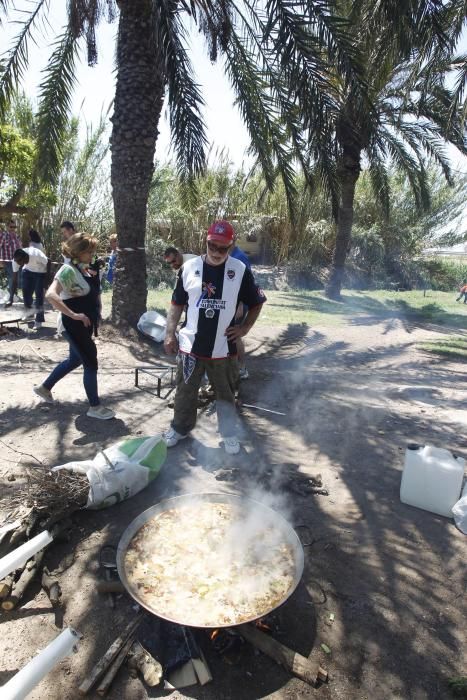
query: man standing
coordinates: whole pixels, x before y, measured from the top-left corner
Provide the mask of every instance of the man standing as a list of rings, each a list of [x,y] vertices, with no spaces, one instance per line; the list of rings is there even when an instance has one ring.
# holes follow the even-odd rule
[[[10,302],[6,305],[9,306],[13,303],[13,296],[12,292],[13,284],[13,268],[12,264],[14,252],[21,247],[21,242],[16,232],[17,228],[16,223],[10,219],[7,230],[0,231],[0,265],[3,265],[7,279]]]
[[[62,239],[62,242],[66,242],[70,237],[76,233],[75,227],[73,223],[69,221],[63,221],[60,226],[60,230]]]
[[[237,419],[235,410],[236,340],[246,335],[255,323],[266,299],[262,291],[256,286],[252,274],[241,261],[231,258],[229,254],[233,247],[234,231],[230,223],[225,221],[217,221],[208,229],[206,254],[187,261],[180,270],[168,315],[166,335],[164,346],[167,354],[179,352],[179,365],[177,374],[173,421],[164,438],[168,447],[174,446],[190,432],[196,424],[198,388],[205,371],[215,391],[219,430],[223,439],[226,452],[230,454],[238,454],[240,447],[236,433]],[[242,324],[234,325],[235,315],[239,301],[248,306],[248,312]],[[186,317],[179,334],[178,343],[175,333],[178,322],[186,306]]]
[[[198,257],[193,254],[182,254],[176,247],[170,246],[165,250],[164,255],[164,261],[169,265],[176,271],[180,269],[185,262],[196,257]]]
[[[11,303],[13,299],[13,296],[16,291],[18,271],[22,268],[23,272],[22,280],[23,288],[23,296],[25,312],[22,320],[26,320],[35,315],[32,309],[33,293],[35,297],[35,304],[36,310],[34,328],[37,330],[41,328],[45,319],[43,307],[44,303],[44,283],[47,270],[48,260],[47,256],[41,251],[36,248],[30,247],[16,249],[14,253],[12,265],[13,273],[12,291],[10,298]]]
[[[106,274],[106,278],[107,282],[112,286],[114,278],[115,265],[117,257],[117,234],[112,234],[109,238],[109,245],[111,250],[110,254],[108,258],[108,265]]]
[[[245,380],[249,378],[249,374],[246,365],[246,361],[245,357],[246,355],[244,342],[242,338],[237,338],[237,347],[239,371],[239,377],[241,380]],[[238,259],[246,265],[247,269],[251,271],[251,265],[247,254],[235,244],[234,248],[230,254],[233,258]],[[241,324],[249,309],[245,305],[240,302],[236,312],[235,321]]]

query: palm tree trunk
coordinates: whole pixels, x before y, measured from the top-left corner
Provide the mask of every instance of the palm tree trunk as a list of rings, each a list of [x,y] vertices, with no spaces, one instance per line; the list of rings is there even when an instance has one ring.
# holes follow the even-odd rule
[[[117,46],[117,77],[111,141],[112,160],[111,165],[111,177],[118,247],[112,305],[112,320],[116,323],[127,323],[134,326],[146,307],[147,296],[145,238],[147,201],[154,167],[153,163],[158,130],[158,125],[163,103],[165,79],[163,65],[159,58],[155,37],[151,0],[118,0],[120,12]]]
[[[325,294],[328,298],[339,300],[340,296],[345,266],[345,262],[350,243],[353,220],[353,211],[355,188],[360,172],[360,156],[351,155],[345,152],[337,168],[337,176],[339,181],[340,199],[338,211],[336,239],[330,276],[325,289]]]

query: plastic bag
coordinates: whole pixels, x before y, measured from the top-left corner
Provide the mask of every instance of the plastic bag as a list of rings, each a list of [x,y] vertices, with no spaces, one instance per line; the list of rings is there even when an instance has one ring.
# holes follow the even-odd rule
[[[160,434],[152,437],[145,437],[129,439],[113,445],[96,455],[94,459],[77,462],[72,462],[55,467],[52,471],[65,469],[87,475],[90,486],[86,508],[91,509],[98,509],[107,507],[131,497],[147,486],[158,474],[167,454],[167,447]]]
[[[141,316],[137,324],[138,330],[145,335],[152,338],[156,342],[163,342],[166,334],[166,318],[155,311],[148,311]]]
[[[461,497],[453,507],[452,511],[454,518],[455,523],[458,528],[462,533],[467,534],[467,481],[466,481],[462,492]]]

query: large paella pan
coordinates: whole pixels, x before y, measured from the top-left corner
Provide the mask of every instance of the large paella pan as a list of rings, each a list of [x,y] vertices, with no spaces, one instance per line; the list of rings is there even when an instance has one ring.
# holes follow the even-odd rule
[[[226,627],[244,623],[264,616],[285,602],[296,588],[303,572],[304,558],[300,540],[291,526],[281,515],[262,503],[243,497],[226,494],[189,494],[165,500],[143,512],[125,530],[118,545],[117,564],[121,581],[138,603],[157,616],[182,624],[199,627]]]

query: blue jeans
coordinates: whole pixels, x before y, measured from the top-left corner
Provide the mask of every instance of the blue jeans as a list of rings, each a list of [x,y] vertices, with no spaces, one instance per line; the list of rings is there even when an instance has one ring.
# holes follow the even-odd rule
[[[12,261],[5,261],[4,264],[4,270],[6,275],[8,288],[8,292],[11,298],[11,296],[13,280]]]
[[[43,310],[44,298],[44,287],[45,273],[32,272],[26,269],[23,269],[23,278],[22,283],[24,306],[29,309],[32,307],[33,299],[33,293],[35,296],[35,306],[37,312],[35,318],[36,322],[43,322],[45,319]]]
[[[96,406],[100,403],[98,395],[97,376],[97,369],[94,363],[90,363],[85,354],[81,352],[78,346],[69,333],[63,332],[69,343],[69,357],[57,366],[43,383],[44,388],[51,390],[56,383],[62,379],[69,373],[81,365],[83,365],[83,381],[84,387],[90,406]],[[91,335],[89,335],[90,342],[94,345]]]

